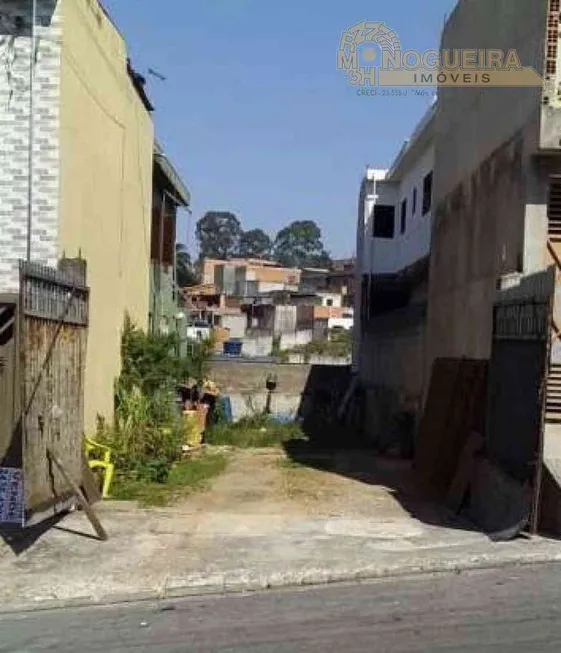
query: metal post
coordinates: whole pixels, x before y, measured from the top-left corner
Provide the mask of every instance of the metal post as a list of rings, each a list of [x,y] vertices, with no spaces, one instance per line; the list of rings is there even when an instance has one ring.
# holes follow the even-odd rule
[[[30,51],[29,82],[29,162],[28,205],[27,228],[27,261],[31,261],[32,224],[33,212],[33,186],[34,164],[34,151],[35,135],[34,122],[35,100],[35,65],[36,41],[37,4],[37,0],[31,0],[32,4],[31,11],[32,17]]]
[[[158,309],[159,313],[158,318],[158,325],[161,325],[161,321],[163,316],[162,293],[162,280],[163,276],[162,272],[163,262],[164,232],[164,223],[166,204],[166,192],[164,189],[162,197],[162,202],[160,214],[160,234],[158,270]],[[158,331],[160,331],[160,326],[158,326]]]

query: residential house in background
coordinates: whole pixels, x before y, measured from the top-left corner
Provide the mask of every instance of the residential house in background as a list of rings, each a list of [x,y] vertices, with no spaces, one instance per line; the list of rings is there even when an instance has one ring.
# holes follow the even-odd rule
[[[300,282],[300,269],[287,268],[280,266],[275,262],[258,259],[231,259],[227,261],[206,258],[203,262],[203,283],[213,283],[219,290],[227,295],[242,297],[251,297],[274,291],[297,290]]]
[[[85,370],[85,428],[94,429],[97,414],[112,415],[114,380],[120,372],[120,338],[125,312],[144,330],[148,326],[149,300],[152,178],[154,151],[154,130],[151,116],[152,108],[145,93],[143,81],[130,65],[123,37],[97,0],[38,0],[37,32],[32,117],[29,84],[31,16],[29,0],[4,0],[0,5],[0,36],[6,37],[0,51],[1,68],[11,74],[0,74],[0,252],[0,291],[18,292],[18,259],[25,259],[29,236],[31,260],[54,266],[62,256],[83,258],[87,265],[87,282],[91,289],[88,343]],[[33,176],[29,176],[30,134],[34,135],[32,164]],[[31,229],[26,228],[30,206]]]
[[[327,278],[327,290],[333,293],[340,294],[343,298],[343,305],[346,307],[353,307],[355,302],[355,273],[356,259],[339,259],[333,260]]]
[[[363,386],[372,398],[367,403],[373,413],[367,420],[375,438],[377,431],[387,429],[389,425],[378,423],[377,415],[411,410],[418,417],[421,413],[424,388],[427,285],[431,243],[435,120],[436,108],[433,104],[399,153],[389,170],[368,169],[360,188],[357,243],[354,350],[353,365]]]
[[[301,275],[301,279],[300,290],[307,292],[330,292],[339,295],[343,298],[342,303],[347,307],[353,307],[355,300],[355,271],[356,259],[333,260],[329,269],[325,268],[303,268]]]
[[[325,338],[330,330],[352,330],[354,321],[353,308],[348,306],[347,286],[338,292],[330,289],[330,270],[285,268],[272,261],[265,261],[258,259],[232,259],[227,261],[204,259],[203,264],[203,283],[199,288],[206,296],[200,296],[197,289],[185,289],[185,293],[189,298],[191,322],[206,318],[217,330],[219,343],[225,338],[240,339],[244,341],[243,352],[248,355],[269,355],[272,347],[272,339],[280,337],[286,347],[304,344],[316,338]],[[195,302],[200,301],[207,304],[211,298],[213,305],[212,310],[201,311]],[[350,267],[348,263],[339,269],[348,279]],[[354,260],[351,265],[354,275]]]
[[[150,262],[150,298],[149,329],[153,332],[158,331],[163,333],[176,332],[186,325],[179,308],[180,304],[179,290],[176,281],[176,249],[178,208],[189,208],[190,200],[189,190],[165,154],[160,144],[156,142],[154,153]]]
[[[326,268],[303,268],[301,272],[300,289],[303,292],[314,293],[324,291],[326,291],[328,287],[328,280],[329,270]]]

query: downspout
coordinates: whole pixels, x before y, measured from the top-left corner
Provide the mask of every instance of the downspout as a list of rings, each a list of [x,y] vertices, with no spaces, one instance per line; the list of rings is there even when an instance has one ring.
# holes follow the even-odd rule
[[[32,0],[32,15],[30,53],[29,80],[29,150],[28,154],[29,158],[28,169],[29,178],[28,189],[27,241],[27,261],[31,261],[32,224],[34,195],[33,194],[34,158],[35,130],[34,125],[35,99],[35,66],[36,44],[37,0]]]
[[[162,278],[163,258],[164,236],[164,224],[166,204],[166,192],[164,189],[162,196],[162,201],[160,213],[160,218],[159,235],[160,235],[158,263],[158,332],[160,331],[163,314],[162,293]]]

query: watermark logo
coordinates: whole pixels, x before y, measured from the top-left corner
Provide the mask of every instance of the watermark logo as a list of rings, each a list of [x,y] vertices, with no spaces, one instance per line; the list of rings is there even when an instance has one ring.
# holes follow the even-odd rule
[[[522,65],[516,50],[480,49],[464,49],[419,51],[414,49],[404,50],[395,31],[382,22],[363,21],[343,31],[337,53],[337,68],[343,71],[351,85],[363,87],[538,87],[544,86],[544,80],[534,68]]]

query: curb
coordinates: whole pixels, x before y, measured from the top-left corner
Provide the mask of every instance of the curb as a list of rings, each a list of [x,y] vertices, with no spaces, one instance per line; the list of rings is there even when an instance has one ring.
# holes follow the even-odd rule
[[[272,573],[265,576],[248,572],[233,572],[225,574],[194,574],[184,577],[168,578],[162,588],[125,593],[118,593],[97,597],[87,596],[64,599],[45,599],[18,604],[0,605],[0,616],[8,616],[13,614],[90,607],[106,607],[138,603],[248,593],[305,588],[354,583],[366,583],[374,581],[420,577],[440,574],[444,575],[478,570],[485,571],[497,569],[522,568],[527,566],[556,564],[561,562],[561,549],[557,552],[539,552],[522,555],[500,556],[489,554],[474,555],[465,559],[418,558],[407,564],[399,563],[380,565],[355,570],[346,568],[337,570],[317,569]]]

